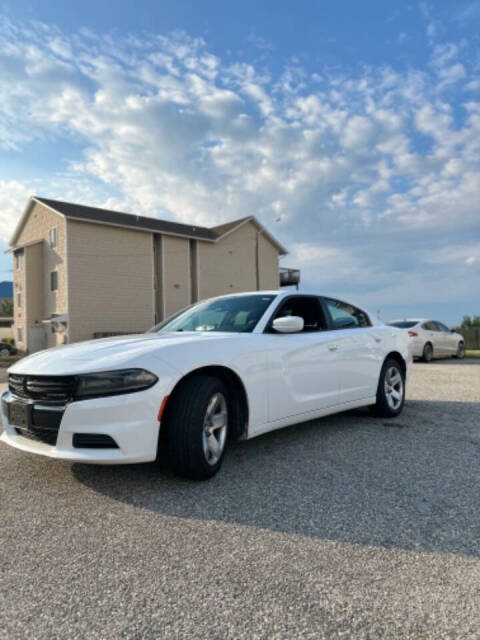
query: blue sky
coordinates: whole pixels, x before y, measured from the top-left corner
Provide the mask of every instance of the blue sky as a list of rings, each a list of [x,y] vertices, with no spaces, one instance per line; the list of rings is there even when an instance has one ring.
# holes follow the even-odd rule
[[[4,248],[28,197],[32,194],[208,225],[254,213],[291,251],[282,264],[301,267],[305,287],[357,300],[386,318],[409,315],[436,316],[452,324],[480,308],[480,1],[415,3],[337,1],[333,2],[125,2],[0,2],[0,240]],[[11,277],[10,257],[0,259],[0,280]]]

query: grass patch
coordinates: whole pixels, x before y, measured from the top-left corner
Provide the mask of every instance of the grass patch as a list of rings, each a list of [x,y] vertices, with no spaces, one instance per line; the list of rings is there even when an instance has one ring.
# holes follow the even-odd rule
[[[466,357],[476,358],[480,358],[480,350],[466,350]]]

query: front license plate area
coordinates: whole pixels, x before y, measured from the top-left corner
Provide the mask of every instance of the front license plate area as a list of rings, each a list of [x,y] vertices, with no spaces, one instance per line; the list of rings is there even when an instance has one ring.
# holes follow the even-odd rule
[[[29,429],[31,428],[31,406],[26,403],[18,401],[14,401],[9,404],[8,415],[8,422],[12,425],[20,428]]]

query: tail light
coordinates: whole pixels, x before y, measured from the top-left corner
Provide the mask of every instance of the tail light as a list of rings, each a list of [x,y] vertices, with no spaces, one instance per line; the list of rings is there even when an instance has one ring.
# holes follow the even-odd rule
[[[418,335],[418,333],[414,331],[408,331],[409,336],[412,337],[417,337]]]

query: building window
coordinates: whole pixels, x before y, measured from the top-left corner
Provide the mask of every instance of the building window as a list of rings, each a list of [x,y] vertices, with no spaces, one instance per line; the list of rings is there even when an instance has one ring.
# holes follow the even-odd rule
[[[50,231],[49,237],[50,245],[51,248],[55,248],[57,245],[57,228],[51,228]]]
[[[51,271],[50,274],[50,290],[55,292],[58,288],[58,272],[56,271]]]
[[[21,293],[17,293],[17,307],[20,308],[22,307],[22,298]]]
[[[17,338],[18,342],[23,342],[23,332],[22,328],[18,328],[17,331]]]
[[[16,252],[15,255],[15,263],[16,269],[20,269],[21,267],[21,259],[22,255],[21,252]]]

